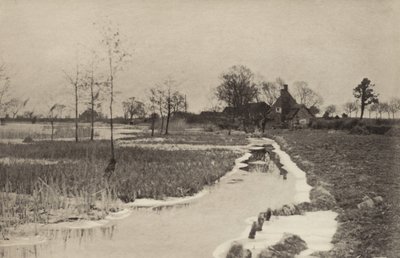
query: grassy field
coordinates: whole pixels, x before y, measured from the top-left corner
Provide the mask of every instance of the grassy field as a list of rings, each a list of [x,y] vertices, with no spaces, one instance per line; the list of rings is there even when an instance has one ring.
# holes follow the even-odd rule
[[[240,154],[231,151],[216,149],[206,151],[194,150],[177,150],[171,151],[151,149],[145,149],[137,147],[117,147],[116,152],[117,163],[115,172],[108,182],[103,176],[109,159],[109,141],[83,141],[78,143],[66,141],[41,141],[28,144],[0,144],[0,158],[10,158],[9,162],[0,163],[0,228],[4,229],[11,226],[31,222],[37,222],[46,223],[52,220],[53,215],[63,213],[59,211],[69,210],[65,214],[70,217],[79,216],[94,219],[100,218],[115,208],[112,203],[117,199],[127,202],[133,201],[137,198],[150,198],[161,199],[167,197],[179,197],[192,195],[202,190],[205,185],[211,185],[233,167],[234,161]],[[206,135],[202,141],[210,144],[214,144]],[[42,162],[31,162],[33,160]]]
[[[376,257],[380,256],[397,257],[400,253],[400,138],[377,135],[351,135],[345,132],[321,130],[300,130],[296,131],[274,131],[270,132],[294,159],[304,171],[308,173],[308,180],[311,185],[315,185],[317,181],[322,181],[328,184],[327,188],[334,196],[337,202],[336,210],[340,213],[338,219],[340,226],[333,240],[335,245],[334,252],[334,257]],[[360,209],[356,205],[362,202],[365,196],[374,197],[379,196],[383,197],[383,203],[370,208]]]

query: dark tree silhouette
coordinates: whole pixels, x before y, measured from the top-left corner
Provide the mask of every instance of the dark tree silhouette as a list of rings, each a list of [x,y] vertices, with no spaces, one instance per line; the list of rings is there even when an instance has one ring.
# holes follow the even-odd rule
[[[229,71],[222,74],[221,77],[222,82],[216,89],[216,97],[221,101],[226,103],[228,107],[233,111],[228,115],[230,116],[228,124],[228,134],[230,134],[236,118],[239,116],[240,109],[247,104],[257,99],[259,92],[257,85],[253,82],[254,76],[250,69],[242,65],[231,67]]]
[[[251,102],[258,96],[259,92],[256,85],[253,81],[254,74],[252,73],[250,69],[242,65],[231,67],[229,71],[221,75],[222,83],[217,87],[216,94],[217,98],[221,101],[225,102],[228,106],[236,109]]]
[[[379,102],[378,101],[378,94],[375,93],[373,88],[375,85],[371,83],[371,82],[368,78],[364,78],[361,82],[357,87],[353,89],[353,94],[356,98],[360,100],[361,113],[360,118],[361,119],[363,118],[365,107],[371,104]]]

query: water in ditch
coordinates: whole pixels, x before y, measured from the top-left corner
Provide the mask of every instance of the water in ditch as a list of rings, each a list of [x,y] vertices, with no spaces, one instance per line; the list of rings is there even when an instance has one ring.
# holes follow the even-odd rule
[[[266,165],[261,163],[250,165],[251,171],[237,170],[222,178],[220,182],[206,190],[207,194],[199,198],[177,205],[162,207],[155,209],[147,208],[133,209],[126,218],[110,222],[102,226],[86,229],[54,229],[44,233],[48,240],[42,244],[32,245],[18,245],[6,247],[0,247],[0,257],[72,257],[76,258],[127,257],[161,257],[168,258],[186,257],[203,258],[212,257],[217,247],[228,240],[241,235],[248,224],[246,220],[269,208],[278,208],[285,204],[294,202],[296,178],[289,173],[285,181],[277,166],[270,166],[269,171]],[[256,153],[261,150],[252,150]]]

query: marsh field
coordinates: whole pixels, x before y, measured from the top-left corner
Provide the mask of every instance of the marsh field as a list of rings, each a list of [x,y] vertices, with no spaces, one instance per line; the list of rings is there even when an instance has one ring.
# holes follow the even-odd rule
[[[252,252],[255,257],[270,257],[261,251],[279,241],[284,233],[296,233],[307,241],[308,249],[300,257],[371,257],[378,256],[395,257],[399,250],[398,218],[399,208],[399,138],[380,135],[352,135],[345,131],[323,130],[268,130],[265,135],[220,131],[207,132],[202,128],[172,131],[169,135],[156,135],[152,138],[146,126],[117,125],[115,130],[117,163],[114,174],[107,180],[104,174],[109,158],[108,125],[96,125],[96,139],[89,142],[90,129],[83,123],[79,132],[80,140],[77,144],[73,140],[73,124],[57,124],[54,140],[50,140],[48,125],[12,124],[0,127],[0,239],[1,257],[80,257],[97,257],[126,256],[129,249],[131,257],[245,257],[242,251],[236,256],[230,256],[235,243]],[[254,240],[247,239],[247,234],[258,214],[271,207],[275,213]],[[293,159],[294,170],[281,155],[265,168],[264,154],[277,150],[269,139],[273,139]],[[280,207],[309,201],[312,206],[290,214],[278,214]],[[334,205],[322,205],[315,190],[321,185],[334,200]],[[357,207],[367,197],[383,200],[372,207],[364,208]],[[296,165],[305,173],[305,180],[298,177]],[[95,235],[96,228],[102,232],[103,238]],[[319,225],[320,231],[310,230],[313,225]],[[23,142],[28,135],[33,139],[29,142]],[[283,180],[282,173],[285,169],[288,174]],[[127,240],[137,243],[131,247]],[[58,239],[53,233],[60,232]],[[71,234],[71,229],[80,231]],[[75,243],[73,239],[79,239],[79,244]],[[182,242],[189,248],[182,248]],[[120,217],[116,222],[111,218]]]

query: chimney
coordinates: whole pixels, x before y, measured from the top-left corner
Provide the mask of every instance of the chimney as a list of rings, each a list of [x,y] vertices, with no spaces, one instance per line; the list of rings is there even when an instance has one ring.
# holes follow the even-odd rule
[[[288,92],[288,86],[289,85],[285,84],[284,83],[283,88],[282,87],[280,93],[281,91],[281,95],[286,95],[284,94]]]

